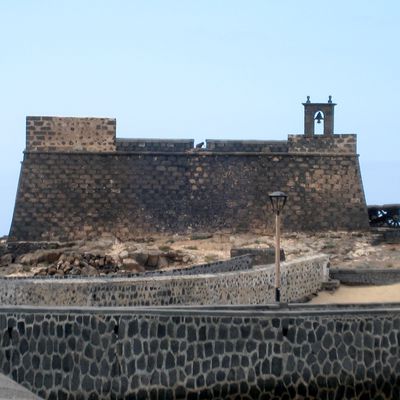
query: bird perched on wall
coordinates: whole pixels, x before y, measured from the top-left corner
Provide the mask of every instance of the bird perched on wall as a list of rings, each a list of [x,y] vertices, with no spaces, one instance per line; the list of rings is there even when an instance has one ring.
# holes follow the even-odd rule
[[[201,142],[195,145],[197,146],[194,146],[198,149],[202,148],[204,144],[204,142]]]

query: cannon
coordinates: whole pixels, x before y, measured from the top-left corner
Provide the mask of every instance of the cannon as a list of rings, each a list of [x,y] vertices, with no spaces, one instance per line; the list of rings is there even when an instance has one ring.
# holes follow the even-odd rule
[[[368,206],[368,210],[369,220],[370,226],[376,227],[385,226],[392,228],[400,229],[400,204],[387,204],[382,206],[376,205]]]

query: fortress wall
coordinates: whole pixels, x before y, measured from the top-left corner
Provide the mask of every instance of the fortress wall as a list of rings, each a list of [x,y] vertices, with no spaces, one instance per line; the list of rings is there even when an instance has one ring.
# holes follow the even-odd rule
[[[45,399],[109,399],[157,398],[174,399],[224,398],[279,399],[283,398],[332,399],[352,398],[367,399],[400,399],[400,305],[375,306],[367,307],[292,307],[281,309],[272,307],[176,308],[100,308],[38,308],[0,307],[0,371]]]
[[[193,149],[194,145],[194,140],[192,139],[127,139],[116,139],[116,151],[119,152],[182,152],[187,151]]]
[[[307,153],[280,154],[203,152],[177,153],[114,153],[26,152],[22,166],[16,202],[9,241],[71,240],[95,237],[108,232],[123,240],[144,234],[186,232],[193,230],[211,232],[221,230],[263,232],[272,232],[274,223],[267,193],[277,190],[285,191],[289,197],[283,216],[283,231],[343,229],[360,229],[368,227],[368,219],[357,154]]]
[[[83,118],[61,117],[33,117],[31,116],[26,118],[26,151],[73,151],[100,152],[115,151],[116,120],[108,118]]]
[[[172,275],[101,278],[92,277],[88,278],[56,279],[52,278],[42,279],[32,278],[0,279],[0,304],[5,305],[66,306],[140,306],[191,305],[260,304],[273,303],[275,298],[275,289],[274,285],[275,273],[274,265],[254,267],[250,269],[216,273],[200,273],[196,275]],[[316,293],[320,290],[325,275],[325,270],[328,260],[327,256],[313,256],[289,262],[282,263],[281,287],[281,298],[283,302],[298,302]]]
[[[224,152],[265,152],[270,153],[279,152],[286,153],[288,150],[287,141],[277,141],[249,140],[216,140],[206,139],[206,146],[207,150],[213,151]]]

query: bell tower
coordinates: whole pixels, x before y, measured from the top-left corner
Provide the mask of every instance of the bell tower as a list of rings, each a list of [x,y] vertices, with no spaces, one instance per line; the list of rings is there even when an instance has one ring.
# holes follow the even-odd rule
[[[304,109],[304,135],[308,137],[314,136],[315,132],[315,122],[319,123],[323,122],[324,126],[323,133],[324,136],[329,136],[333,135],[334,131],[334,108],[336,104],[332,102],[332,96],[329,96],[328,103],[311,103],[310,96],[307,96],[307,101],[303,103]]]

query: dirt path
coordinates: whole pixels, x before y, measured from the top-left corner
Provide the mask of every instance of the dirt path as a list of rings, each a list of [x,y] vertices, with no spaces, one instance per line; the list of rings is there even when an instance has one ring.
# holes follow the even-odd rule
[[[332,293],[324,291],[319,293],[316,297],[311,300],[310,304],[330,304],[339,303],[343,304],[350,303],[371,303],[400,302],[400,283],[391,285],[375,286],[351,286],[341,285],[338,290]]]

